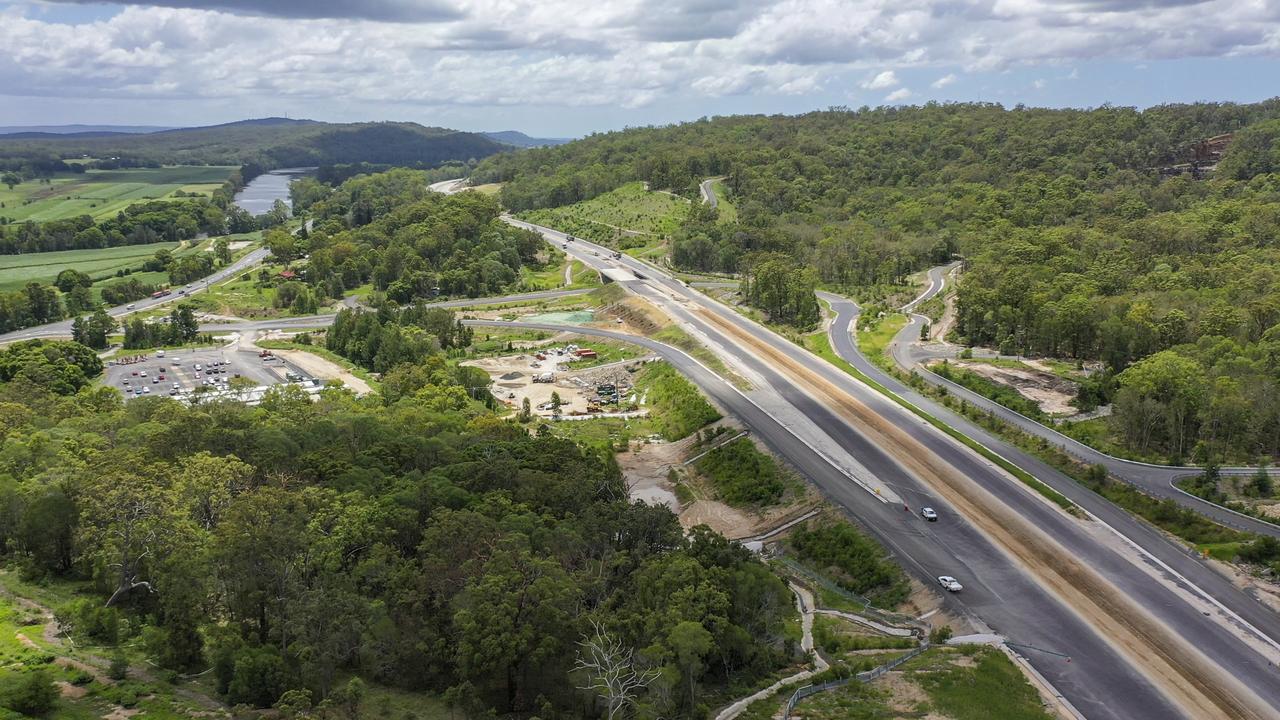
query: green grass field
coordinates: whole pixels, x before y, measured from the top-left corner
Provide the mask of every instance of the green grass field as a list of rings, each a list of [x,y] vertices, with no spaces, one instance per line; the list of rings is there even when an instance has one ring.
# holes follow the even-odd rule
[[[11,189],[0,184],[0,215],[9,218],[11,222],[60,220],[86,214],[98,219],[111,216],[133,203],[146,200],[171,198],[175,191],[210,193],[226,180],[233,168],[228,166],[172,166],[168,167],[113,170],[91,170],[82,174],[62,173],[53,177],[49,183],[33,180],[22,183]]]
[[[858,318],[856,342],[868,359],[885,368],[892,369],[892,361],[887,354],[888,345],[907,323],[907,318],[900,314],[895,313],[875,321],[869,318]]]
[[[538,210],[519,214],[523,219],[570,233],[596,242],[627,248],[658,244],[676,230],[688,212],[689,202],[667,193],[645,191],[642,183],[636,182],[625,185],[615,190],[592,199],[564,207]]]
[[[165,242],[151,244],[87,250],[75,250],[17,255],[0,255],[0,290],[13,290],[33,281],[51,285],[59,272],[68,268],[78,270],[96,278],[112,275],[118,270],[137,267],[161,249],[176,249],[179,243]]]
[[[722,180],[716,180],[712,182],[712,189],[716,196],[717,202],[718,222],[726,224],[736,223],[738,219],[737,208],[731,200],[731,192]]]

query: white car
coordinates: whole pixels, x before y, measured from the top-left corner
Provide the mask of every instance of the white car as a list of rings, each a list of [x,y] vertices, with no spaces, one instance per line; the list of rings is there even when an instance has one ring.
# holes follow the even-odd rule
[[[945,576],[938,576],[937,580],[941,587],[951,592],[960,592],[964,587],[953,577],[943,575]]]
[[[930,507],[923,507],[920,513],[922,518],[931,522],[936,522],[938,519],[938,515],[936,511]]]

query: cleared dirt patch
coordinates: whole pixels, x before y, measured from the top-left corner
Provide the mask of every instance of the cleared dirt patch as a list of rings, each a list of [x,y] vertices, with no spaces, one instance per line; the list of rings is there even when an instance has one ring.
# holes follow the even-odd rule
[[[1001,367],[977,362],[955,361],[954,365],[979,375],[994,382],[1013,388],[1022,396],[1037,403],[1045,413],[1053,415],[1072,415],[1078,412],[1078,408],[1071,404],[1077,393],[1078,385],[1050,373],[1030,368]]]
[[[1066,549],[976,483],[955,470],[899,428],[795,360],[712,313],[698,309],[702,318],[745,347],[750,348],[855,425],[867,438],[899,461],[902,467],[930,485],[977,528],[1039,580],[1044,587],[1060,597],[1159,687],[1191,717],[1271,718],[1273,712],[1245,686],[1124,595],[1092,569],[1074,559]]]

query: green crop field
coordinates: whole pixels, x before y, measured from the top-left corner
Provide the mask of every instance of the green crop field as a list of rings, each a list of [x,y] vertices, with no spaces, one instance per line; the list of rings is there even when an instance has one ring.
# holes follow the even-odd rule
[[[62,173],[52,178],[49,183],[31,180],[10,188],[0,184],[0,216],[8,218],[10,222],[59,220],[86,214],[98,219],[111,216],[133,203],[146,200],[171,198],[176,190],[209,194],[226,179],[234,168],[227,166],[171,166],[159,168],[141,168],[103,171],[91,170],[82,174]]]
[[[65,269],[75,269],[97,278],[113,274],[118,270],[137,267],[161,249],[174,249],[179,246],[175,241],[150,244],[99,249],[62,251],[16,255],[0,255],[0,290],[12,290],[33,281],[51,285],[59,272]]]

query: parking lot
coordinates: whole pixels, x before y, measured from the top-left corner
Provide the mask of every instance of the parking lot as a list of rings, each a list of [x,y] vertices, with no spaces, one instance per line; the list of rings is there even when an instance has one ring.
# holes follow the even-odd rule
[[[272,355],[264,357],[254,351],[219,346],[206,348],[159,351],[137,354],[127,351],[119,357],[108,361],[105,371],[105,383],[123,392],[127,399],[145,395],[188,396],[197,388],[203,387],[212,390],[228,390],[234,377],[247,378],[260,387],[291,381],[309,382],[311,378],[292,365]]]

